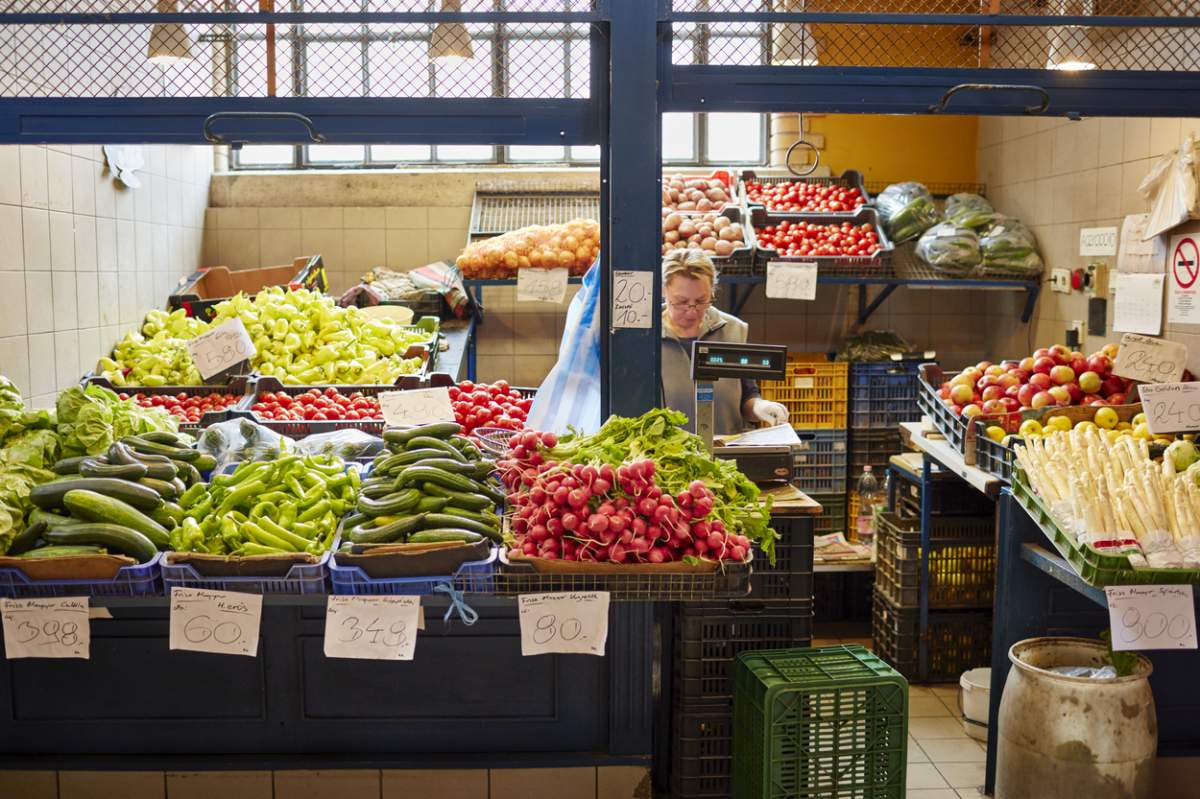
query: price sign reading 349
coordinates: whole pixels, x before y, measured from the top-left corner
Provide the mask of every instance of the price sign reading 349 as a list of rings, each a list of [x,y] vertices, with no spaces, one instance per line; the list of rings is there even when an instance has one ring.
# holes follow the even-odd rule
[[[519,596],[519,617],[521,633],[522,655],[534,655],[551,653],[604,655],[608,629],[608,612],[610,597],[608,592],[567,592],[563,593],[527,594]]]
[[[324,652],[327,657],[391,660],[412,660],[419,626],[420,596],[366,596],[332,595],[328,597],[324,642]]]

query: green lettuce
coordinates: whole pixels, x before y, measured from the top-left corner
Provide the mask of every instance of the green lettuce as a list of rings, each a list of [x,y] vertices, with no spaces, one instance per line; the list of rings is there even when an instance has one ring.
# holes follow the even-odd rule
[[[100,386],[90,385],[84,388],[73,387],[61,393],[56,400],[57,430],[62,442],[62,455],[67,457],[102,453],[115,441],[125,436],[160,430],[177,431],[178,423],[175,417],[160,408],[145,409],[130,401],[123,401],[113,391]]]

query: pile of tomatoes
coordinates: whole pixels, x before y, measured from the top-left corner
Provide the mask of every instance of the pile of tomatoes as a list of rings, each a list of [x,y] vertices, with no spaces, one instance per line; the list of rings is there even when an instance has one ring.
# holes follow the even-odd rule
[[[321,421],[382,420],[383,416],[378,400],[358,392],[343,394],[333,387],[323,389],[315,388],[294,396],[282,391],[260,393],[251,408],[260,418],[267,420],[300,421]]]
[[[803,222],[792,222],[785,220],[778,224],[756,230],[758,246],[767,249],[773,249],[781,256],[872,256],[880,250],[879,236],[871,224],[854,225],[848,222],[829,224],[814,224]]]
[[[764,205],[768,211],[819,213],[851,213],[866,203],[865,199],[858,188],[802,182],[792,182],[765,184],[748,180],[745,184],[746,197],[751,203]]]
[[[237,403],[242,398],[239,394],[215,393],[191,395],[185,393],[148,395],[143,393],[132,394],[120,393],[120,399],[125,400],[131,399],[141,407],[150,408],[158,407],[168,411],[182,422],[189,423],[198,423],[206,412],[223,410]]]
[[[493,427],[515,430],[523,429],[533,399],[524,398],[509,386],[507,381],[501,380],[491,384],[476,384],[470,381],[465,381],[448,389],[455,416],[455,421],[463,427],[464,434],[469,434],[479,427]]]

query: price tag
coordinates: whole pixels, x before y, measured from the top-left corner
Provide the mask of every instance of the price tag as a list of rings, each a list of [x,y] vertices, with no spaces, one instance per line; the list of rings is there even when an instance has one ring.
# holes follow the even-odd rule
[[[1200,429],[1200,381],[1189,383],[1157,384],[1144,384],[1139,387],[1139,393],[1148,426],[1151,432],[1155,434],[1196,431]]]
[[[388,426],[411,426],[444,421],[454,421],[454,413],[447,387],[388,392],[381,393],[378,397],[385,422]]]
[[[1188,355],[1186,346],[1178,343],[1136,334],[1127,333],[1123,336],[1118,354],[1113,365],[1113,373],[1121,377],[1145,383],[1174,383],[1179,381],[1186,366]]]
[[[561,303],[565,295],[568,278],[568,270],[564,268],[543,269],[539,268],[526,267],[518,270],[517,279],[517,301],[531,301]]]
[[[647,271],[617,270],[613,274],[612,325],[614,329],[631,328],[648,329],[652,327],[653,299],[654,295],[653,288],[654,273]]]
[[[1079,252],[1080,257],[1105,256],[1115,256],[1117,252],[1118,228],[1114,227],[1086,228],[1080,229]]]
[[[35,599],[0,599],[0,618],[2,622],[5,651],[7,659],[30,658],[90,658],[89,597],[64,597]]]
[[[767,265],[766,296],[772,298],[803,300],[815,300],[818,270],[816,262],[786,263],[771,261]]]
[[[1109,586],[1105,590],[1110,617],[1112,645],[1114,651],[1173,649],[1197,649],[1193,585],[1166,585],[1162,586]]]
[[[932,233],[938,238],[954,238],[962,235],[958,226],[953,223],[946,222],[936,226]]]
[[[262,606],[262,595],[255,594],[172,587],[170,597],[169,645],[170,650],[184,650],[222,654],[256,656],[257,652]]]
[[[419,596],[366,596],[332,595],[328,596],[324,643],[324,653],[327,657],[387,660],[413,660],[417,631],[421,626]]]
[[[526,656],[552,653],[604,655],[608,629],[608,613],[610,597],[608,592],[571,592],[565,593],[527,594],[519,596],[519,615],[522,655]]]
[[[253,357],[256,353],[256,349],[241,319],[235,318],[222,323],[187,342],[188,349],[202,377],[207,379]]]

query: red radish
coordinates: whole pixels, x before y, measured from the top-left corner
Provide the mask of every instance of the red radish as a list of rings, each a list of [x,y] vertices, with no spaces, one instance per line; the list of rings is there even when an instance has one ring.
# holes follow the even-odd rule
[[[573,513],[568,512],[562,515],[561,519],[561,523],[565,530],[569,531],[573,531],[577,529],[579,525],[579,518]]]

